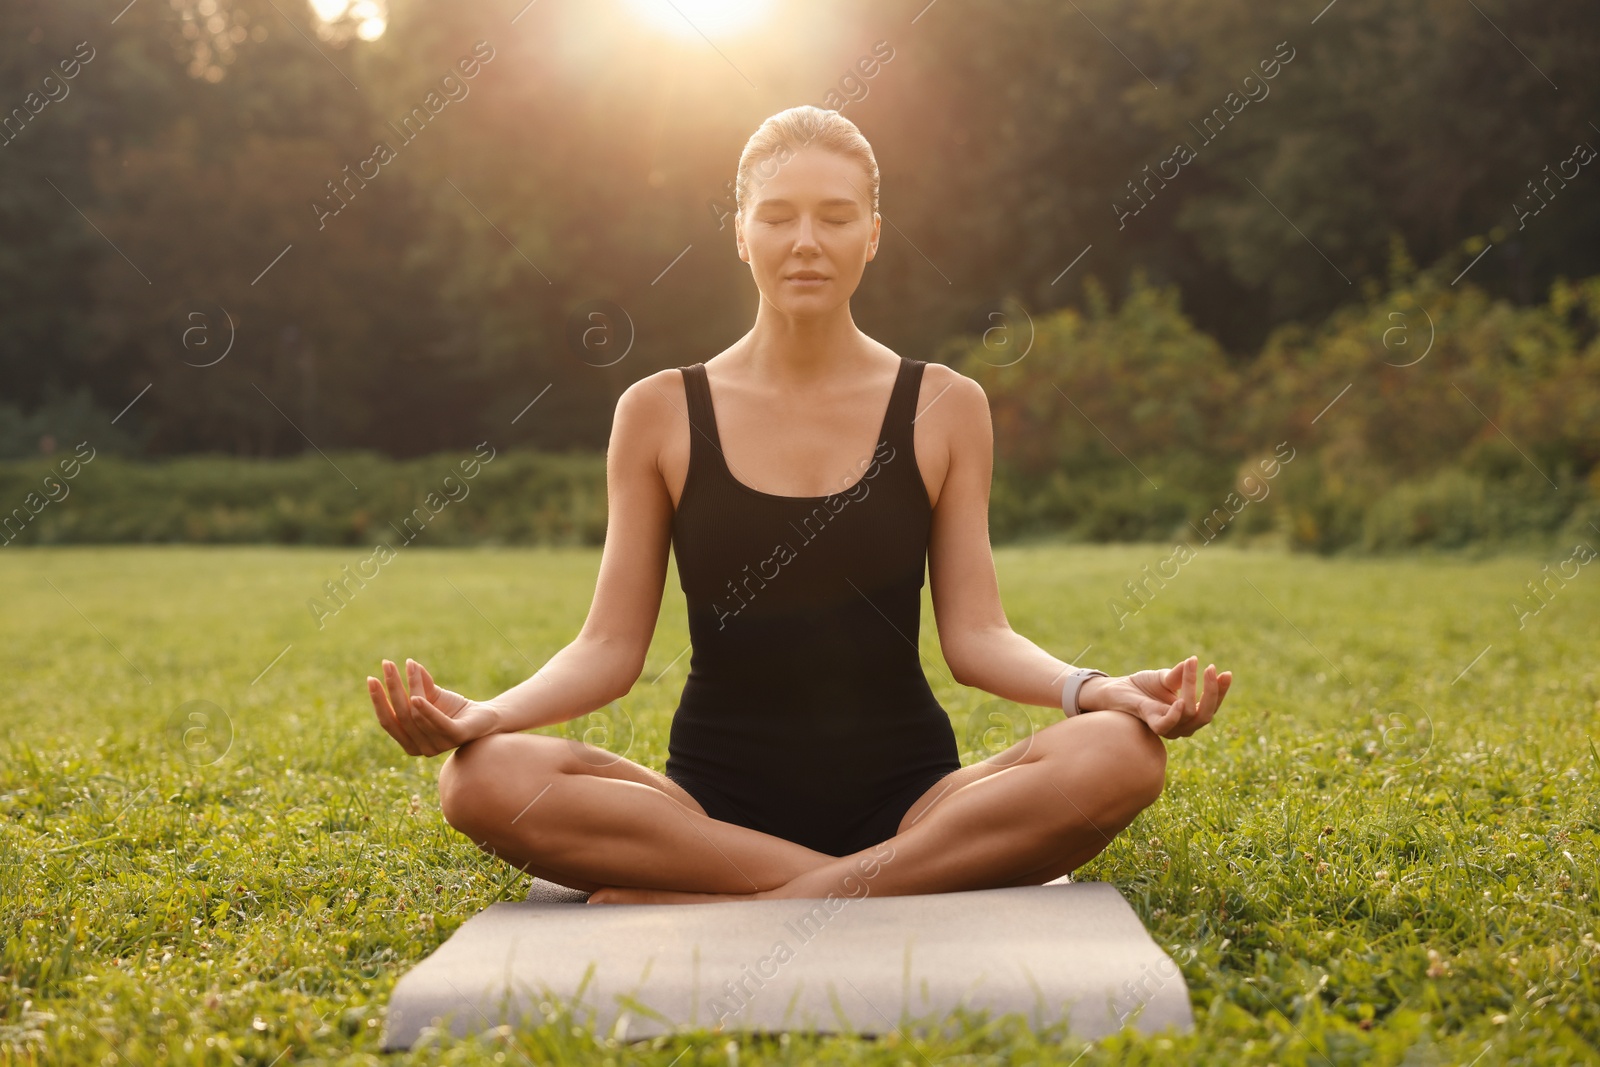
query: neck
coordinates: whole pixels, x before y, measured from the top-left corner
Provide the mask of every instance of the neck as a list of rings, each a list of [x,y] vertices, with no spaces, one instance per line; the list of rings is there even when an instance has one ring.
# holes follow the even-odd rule
[[[741,341],[744,362],[754,378],[781,388],[804,388],[813,383],[853,375],[871,356],[865,335],[855,325],[847,302],[828,312],[800,317],[785,313],[762,299],[754,325]]]

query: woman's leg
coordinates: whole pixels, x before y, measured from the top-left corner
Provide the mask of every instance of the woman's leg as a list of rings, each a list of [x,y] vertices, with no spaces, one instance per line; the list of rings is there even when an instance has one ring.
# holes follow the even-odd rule
[[[1042,884],[1072,871],[1096,855],[1160,794],[1165,780],[1165,742],[1141,721],[1121,712],[1095,712],[1051,724],[987,760],[957,770],[933,786],[904,815],[897,834],[878,846],[842,857],[828,857],[775,890],[745,895],[763,898],[849,896],[871,895],[894,895]],[[714,895],[621,889],[603,891],[596,902],[694,902],[718,898]]]
[[[751,893],[776,888],[833,857],[787,840],[711,818],[679,784],[630,760],[583,742],[537,734],[515,733],[482,737],[455,750],[440,770],[440,805],[448,822],[488,852],[533,875],[591,893],[603,886],[644,886],[702,892]]]
[[[1165,782],[1166,743],[1141,721],[1121,712],[1095,712],[1051,724],[989,759],[951,773],[908,810],[895,837],[877,848],[894,855],[877,866],[868,891],[878,896],[1041,884],[1071,872],[1100,852],[1159,796]],[[768,896],[824,896],[836,890],[872,849],[851,856],[829,859]]]

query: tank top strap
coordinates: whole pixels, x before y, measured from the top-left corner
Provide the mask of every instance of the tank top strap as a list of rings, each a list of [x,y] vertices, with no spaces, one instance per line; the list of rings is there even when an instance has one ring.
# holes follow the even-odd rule
[[[913,426],[925,361],[902,357],[902,363],[892,393],[885,421],[885,438],[896,451],[911,450],[913,443]]]
[[[688,413],[691,429],[691,456],[704,452],[708,449],[719,454],[721,447],[708,385],[704,362],[678,368],[683,375]]]

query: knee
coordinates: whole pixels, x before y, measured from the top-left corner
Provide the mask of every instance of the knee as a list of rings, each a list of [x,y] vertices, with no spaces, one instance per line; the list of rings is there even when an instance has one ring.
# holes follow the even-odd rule
[[[1130,799],[1140,810],[1154,803],[1164,790],[1167,759],[1166,742],[1141,720],[1124,714],[1120,717],[1126,721],[1125,757],[1127,767]]]
[[[441,811],[449,825],[465,832],[467,823],[474,822],[475,804],[488,765],[493,763],[494,735],[467,742],[450,753],[440,769],[438,787]]]
[[[483,838],[487,829],[500,821],[512,790],[546,774],[559,773],[559,747],[539,744],[544,739],[529,735],[492,734],[466,743],[453,751],[441,767],[438,785],[441,812],[451,826],[476,840]]]
[[[1154,803],[1164,790],[1167,758],[1166,742],[1141,720],[1124,713],[1105,713],[1106,718],[1099,722],[1106,761],[1115,771],[1119,796],[1135,814]]]

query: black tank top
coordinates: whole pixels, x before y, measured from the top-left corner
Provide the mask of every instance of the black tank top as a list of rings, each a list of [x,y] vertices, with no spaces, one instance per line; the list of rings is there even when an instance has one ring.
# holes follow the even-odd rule
[[[687,476],[672,523],[672,543],[687,604],[692,651],[687,679],[671,725],[666,773],[699,798],[709,792],[722,810],[708,813],[839,856],[871,845],[871,826],[883,823],[885,805],[895,805],[884,837],[921,790],[960,765],[954,731],[923,674],[918,644],[923,586],[932,508],[914,455],[912,422],[925,362],[902,358],[873,456],[823,498],[766,494],[736,480],[723,458],[704,363],[683,367],[692,441]]]

